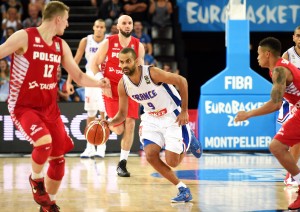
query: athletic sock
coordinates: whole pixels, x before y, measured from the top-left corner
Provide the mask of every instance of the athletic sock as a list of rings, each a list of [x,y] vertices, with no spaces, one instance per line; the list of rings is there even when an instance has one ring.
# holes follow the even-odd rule
[[[120,160],[120,161],[124,159],[127,160],[129,155],[130,151],[128,151],[121,149]]]

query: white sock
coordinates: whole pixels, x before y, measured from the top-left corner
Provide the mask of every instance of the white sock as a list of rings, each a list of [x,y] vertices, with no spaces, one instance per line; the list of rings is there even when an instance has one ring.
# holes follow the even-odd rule
[[[130,151],[128,151],[121,149],[120,160],[120,161],[124,159],[127,160],[129,155]]]
[[[44,177],[43,169],[40,173],[35,173],[32,169],[31,174],[32,172],[31,177],[31,179],[35,180],[33,179],[39,179]]]
[[[187,187],[184,183],[180,181],[176,186],[179,190],[180,187],[182,187],[186,188]]]
[[[49,194],[50,199],[51,201],[55,201],[56,199],[56,195]]]

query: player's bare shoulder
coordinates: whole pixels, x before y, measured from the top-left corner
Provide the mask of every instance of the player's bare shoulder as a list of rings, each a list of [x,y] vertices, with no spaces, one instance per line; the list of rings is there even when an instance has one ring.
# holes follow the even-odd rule
[[[282,55],[282,59],[283,58],[287,60],[289,60],[289,56],[287,51],[283,53],[285,54]]]
[[[80,42],[81,43],[86,45],[87,41],[87,37],[85,37],[81,39]]]
[[[153,73],[157,75],[157,74],[160,75],[160,74],[169,73],[167,72],[166,72],[163,70],[155,66],[151,65],[150,67],[149,65],[149,72]]]
[[[161,78],[164,77],[165,71],[164,71],[157,67],[153,66],[150,66],[148,67],[150,76],[153,82],[157,84],[157,83],[161,82]]]
[[[23,29],[21,29],[12,34],[9,38],[6,43],[6,45],[12,47],[15,53],[21,55],[25,53],[27,51],[28,47],[28,33]]]

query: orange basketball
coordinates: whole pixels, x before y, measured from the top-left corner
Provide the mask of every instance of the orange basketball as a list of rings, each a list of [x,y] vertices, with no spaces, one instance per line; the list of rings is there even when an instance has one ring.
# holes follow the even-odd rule
[[[104,122],[100,120],[95,120],[91,122],[90,122],[86,128],[84,133],[86,138],[88,142],[94,145],[100,145],[105,143],[108,139],[110,134],[110,130],[106,122]]]

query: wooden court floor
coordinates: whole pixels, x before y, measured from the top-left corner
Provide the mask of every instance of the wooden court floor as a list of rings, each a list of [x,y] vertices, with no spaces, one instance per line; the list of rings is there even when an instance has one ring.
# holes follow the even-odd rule
[[[81,159],[76,155],[66,156],[66,170],[62,185],[57,197],[57,203],[63,212],[92,212],[123,211],[133,212],[137,211],[174,212],[206,211],[211,212],[220,211],[224,212],[245,211],[287,211],[288,204],[296,198],[298,188],[286,188],[282,182],[285,172],[273,156],[269,154],[252,154],[242,153],[238,154],[228,153],[204,153],[200,159],[196,159],[191,155],[187,155],[180,166],[174,170],[179,178],[190,187],[193,197],[191,202],[183,204],[171,204],[169,200],[177,194],[177,189],[167,181],[159,176],[153,168],[148,164],[143,155],[130,156],[128,162],[128,168],[132,176],[128,178],[121,178],[116,175],[116,166],[120,156],[106,155],[105,159]],[[33,201],[28,178],[30,171],[30,157],[10,157],[10,155],[1,155],[0,160],[0,212],[32,212],[39,211],[39,206]]]

